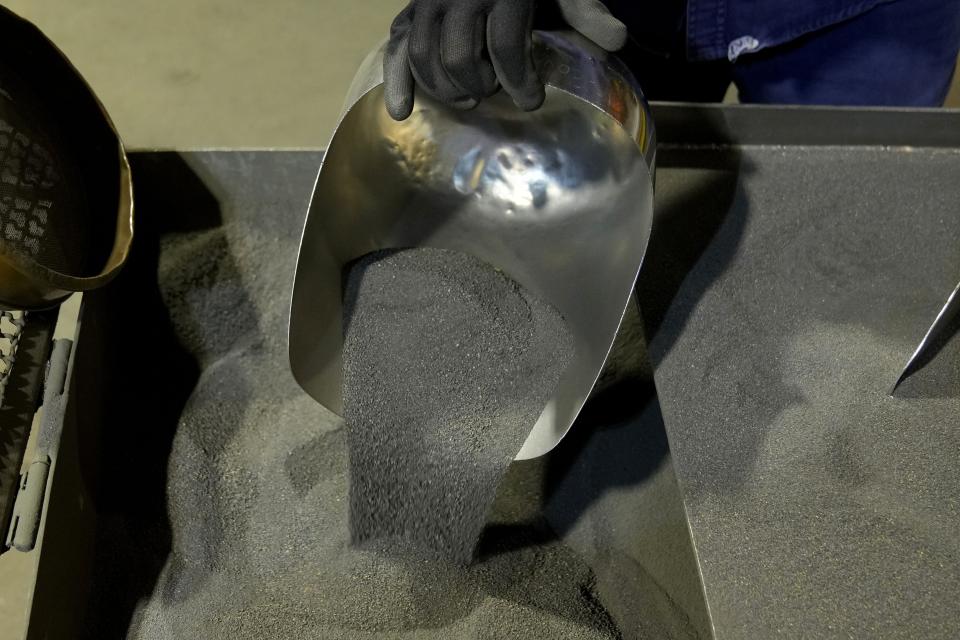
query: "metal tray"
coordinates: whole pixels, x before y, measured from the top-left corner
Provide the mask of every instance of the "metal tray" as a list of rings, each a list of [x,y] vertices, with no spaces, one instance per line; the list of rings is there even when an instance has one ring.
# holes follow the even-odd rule
[[[544,478],[543,501],[568,544],[593,561],[598,574],[624,585],[640,575],[657,589],[643,608],[626,602],[622,614],[639,637],[895,636],[956,637],[960,574],[956,537],[960,491],[956,426],[922,419],[931,400],[948,411],[957,397],[931,383],[917,385],[915,397],[898,401],[897,418],[877,425],[843,406],[802,403],[804,386],[858,369],[855,364],[904,359],[928,326],[931,300],[945,298],[960,272],[957,204],[960,200],[960,113],[948,112],[658,105],[658,222],[638,289],[660,398],[643,374],[608,388],[575,425],[561,452],[517,472]],[[99,612],[102,638],[126,629],[144,592],[101,594],[92,580],[105,553],[102,534],[116,518],[159,524],[105,552],[128,571],[157,576],[172,542],[165,518],[165,463],[180,411],[198,371],[183,357],[155,280],[162,226],[180,233],[269,213],[278,238],[299,227],[320,155],[317,151],[134,153],[133,166],[144,223],[134,261],[114,285],[88,297],[63,409],[48,419],[63,428],[59,448],[53,452],[48,502],[41,523],[37,578],[28,637],[82,637],[91,611]],[[846,314],[840,328],[866,327],[884,358],[862,348],[842,366],[794,340],[825,307]],[[270,293],[270,283],[257,282],[250,296],[264,333],[286,321],[262,305],[268,292],[282,308],[287,290]],[[602,544],[619,549],[632,563],[604,567],[593,525],[617,531]],[[794,440],[775,418],[792,410],[822,427]],[[861,228],[830,226],[818,212],[828,205],[862,223]],[[769,415],[744,410],[786,392],[793,403]],[[831,285],[791,276],[814,263]],[[148,424],[135,420],[137,403],[156,403]],[[781,228],[763,222],[786,224],[803,243],[787,242]],[[796,375],[792,386],[775,385],[783,369]],[[845,333],[827,335],[842,354]],[[628,343],[643,358],[643,342]]]
[[[955,337],[894,399],[886,394],[960,277],[960,113],[950,111],[661,106],[654,112],[661,140],[654,233],[639,286],[660,402],[716,637],[956,637],[960,632],[960,481],[960,337]]]

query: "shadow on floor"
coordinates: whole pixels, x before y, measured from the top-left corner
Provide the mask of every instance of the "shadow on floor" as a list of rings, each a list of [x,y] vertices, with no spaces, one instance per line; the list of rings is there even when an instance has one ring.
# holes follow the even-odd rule
[[[96,512],[94,570],[85,624],[87,638],[124,638],[139,600],[151,594],[173,544],[166,509],[167,462],[181,412],[198,378],[201,368],[176,337],[159,285],[160,238],[163,234],[212,228],[221,224],[219,203],[177,153],[131,155],[137,207],[134,249],[125,268],[111,285],[86,297],[82,333],[74,377],[79,385],[74,399],[84,432],[79,439],[80,469]]]

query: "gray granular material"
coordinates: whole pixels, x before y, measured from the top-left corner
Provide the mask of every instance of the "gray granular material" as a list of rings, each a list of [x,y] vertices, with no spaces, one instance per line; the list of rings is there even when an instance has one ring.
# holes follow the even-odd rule
[[[441,557],[458,564],[469,564],[500,480],[551,396],[573,352],[571,339],[559,314],[493,268],[468,255],[433,248],[373,253],[354,264],[347,277],[344,326],[344,403],[350,454],[350,521],[354,542],[389,541],[392,552]]]
[[[659,397],[717,637],[821,637],[958,638],[960,495],[958,465],[960,450],[960,351],[951,343],[889,396],[891,387],[960,275],[959,157],[955,151],[904,148],[742,148],[734,196],[708,246],[686,275],[650,345]],[[699,156],[692,168],[668,169],[658,174],[658,199],[678,203],[676,211],[690,226],[710,216],[715,203],[688,208],[689,176],[712,172]],[[659,268],[644,275],[654,285],[672,277]],[[647,256],[649,268],[665,266]]]
[[[607,611],[592,566],[546,526],[539,507],[519,513],[511,506],[514,496],[532,496],[518,484],[531,466],[513,464],[485,524],[477,561],[465,568],[441,559],[400,557],[382,544],[359,549],[351,543],[349,517],[348,433],[341,421],[302,391],[289,372],[285,334],[289,295],[301,220],[298,207],[263,215],[268,205],[224,208],[224,225],[213,229],[165,236],[159,261],[160,291],[178,340],[203,369],[182,411],[168,459],[167,508],[173,544],[159,577],[151,580],[126,635],[139,640],[190,638],[238,640],[283,638],[384,640],[445,638],[598,640],[622,637]],[[538,367],[562,369],[562,356],[535,353],[550,335],[561,355],[567,349],[551,315],[526,309],[532,303],[512,285],[493,290],[507,293],[501,324],[517,313],[546,324],[500,345],[483,342],[488,348],[521,350],[510,366],[524,368],[527,388],[543,394],[550,381],[533,381]],[[508,464],[531,426],[536,415],[505,424],[525,423],[523,434],[476,435],[500,447],[483,456],[467,447],[469,464]],[[102,580],[124,581],[132,560],[112,557],[105,545]],[[107,523],[117,541],[133,536],[119,517]],[[517,329],[505,324],[487,336],[506,337]],[[492,492],[500,471],[482,469]],[[453,453],[454,444],[431,443],[435,451]],[[85,637],[106,637],[95,623]],[[279,170],[267,179],[283,182],[288,174]],[[522,375],[510,369],[503,378],[516,381]],[[509,393],[510,404],[493,406],[525,407]],[[242,157],[231,170],[245,173]],[[312,172],[303,172],[304,185],[312,179]],[[90,590],[104,590],[101,581]]]

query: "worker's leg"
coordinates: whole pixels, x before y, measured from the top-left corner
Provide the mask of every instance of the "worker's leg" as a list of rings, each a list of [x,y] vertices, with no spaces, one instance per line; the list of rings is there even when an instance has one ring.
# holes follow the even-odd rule
[[[687,62],[681,52],[668,56],[652,53],[635,46],[629,46],[618,54],[632,70],[647,100],[695,102],[721,102],[732,80],[730,63],[726,60],[715,61]]]
[[[947,94],[960,47],[960,0],[898,0],[877,7],[850,20],[810,34],[788,44],[740,57],[734,65],[733,75],[743,102],[846,105],[941,106]]]
[[[602,0],[611,12],[629,27],[630,39],[626,46],[616,54],[633,72],[648,100],[703,102],[720,102],[732,80],[730,63],[726,60],[690,63],[686,61],[683,16],[686,2],[679,0],[671,0],[648,3],[635,0]],[[540,2],[538,6],[536,28],[546,30],[569,30],[553,2]]]
[[[653,2],[640,2],[636,0],[603,0],[612,12],[629,27],[630,41],[618,55],[633,71],[646,97],[650,100],[701,102],[720,102],[732,80],[731,66],[728,60],[695,62],[687,62],[684,13],[686,9],[686,0],[657,0]]]

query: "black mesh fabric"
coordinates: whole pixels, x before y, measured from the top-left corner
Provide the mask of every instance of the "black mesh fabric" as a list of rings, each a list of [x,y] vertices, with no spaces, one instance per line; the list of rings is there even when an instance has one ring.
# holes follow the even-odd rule
[[[64,178],[48,142],[20,116],[6,96],[0,95],[0,238],[8,248],[59,272],[73,273],[77,270],[79,257],[71,253],[71,247],[79,251],[81,244],[75,240],[71,243],[70,237],[75,237],[75,230],[64,234],[63,224],[57,221],[60,216],[69,217],[69,211],[80,209],[77,196]]]
[[[0,9],[0,25],[5,35],[0,41],[0,251],[34,262],[50,270],[73,277],[96,276],[105,266],[114,245],[119,201],[119,161],[116,137],[87,86],[61,54],[31,25]]]

